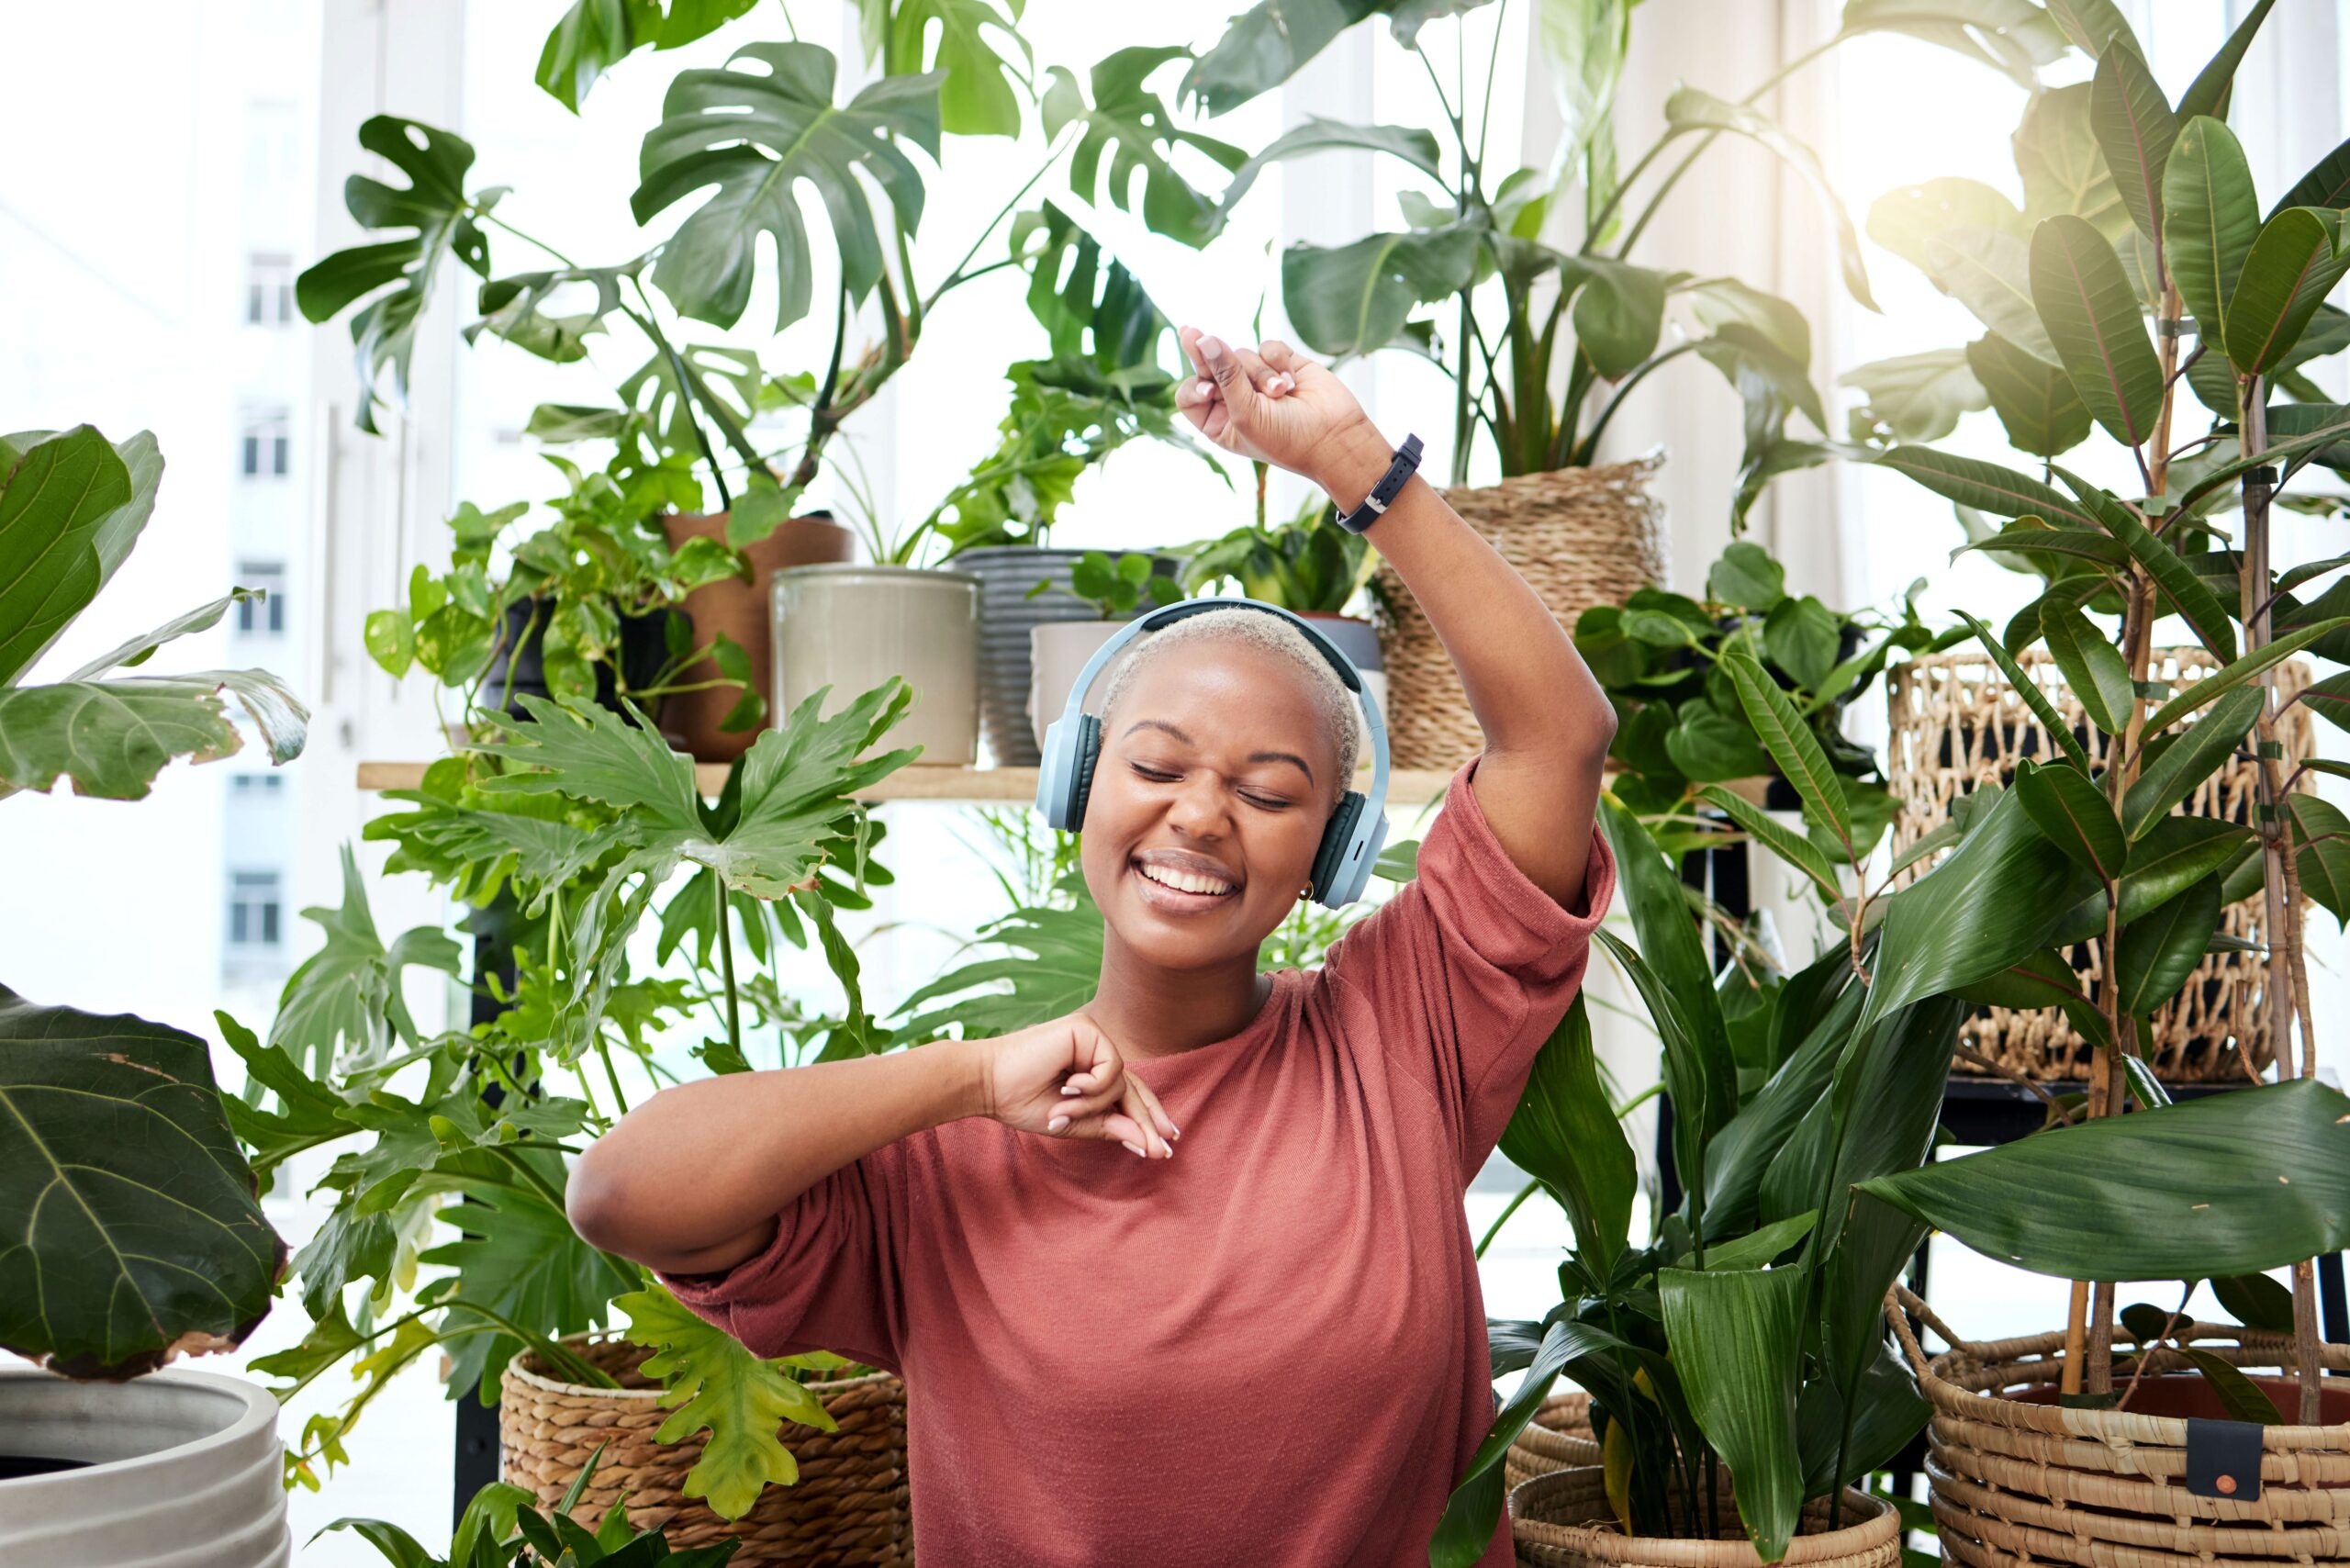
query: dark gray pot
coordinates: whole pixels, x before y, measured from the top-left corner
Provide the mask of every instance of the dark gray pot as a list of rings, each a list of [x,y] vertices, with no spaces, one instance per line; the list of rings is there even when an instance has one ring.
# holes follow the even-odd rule
[[[1100,620],[1096,607],[1067,591],[1048,591],[1033,599],[1025,597],[1038,582],[1048,578],[1066,590],[1071,566],[1085,554],[1084,550],[990,545],[961,552],[946,564],[980,578],[979,678],[982,736],[995,766],[1034,767],[1041,760],[1025,707],[1032,678],[1030,629],[1037,624]],[[1159,572],[1172,577],[1180,565],[1172,555],[1156,555]]]

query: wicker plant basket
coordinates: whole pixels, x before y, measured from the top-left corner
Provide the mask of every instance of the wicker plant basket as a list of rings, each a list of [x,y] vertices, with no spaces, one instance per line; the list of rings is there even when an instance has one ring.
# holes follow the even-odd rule
[[[2020,1568],[2028,1563],[2077,1564],[2085,1568],[2270,1568],[2283,1562],[2335,1562],[2350,1559],[2350,1382],[2328,1388],[2324,1405],[2336,1424],[2264,1426],[2259,1496],[2207,1496],[2186,1487],[2188,1419],[2148,1411],[2064,1408],[2053,1397],[2064,1371],[2064,1333],[1976,1344],[1960,1339],[1915,1296],[1902,1290],[1899,1300],[1953,1348],[1929,1361],[1901,1311],[1887,1313],[1932,1409],[1927,1464],[1944,1558],[1967,1568]],[[2242,1369],[2280,1369],[2289,1358],[2288,1337],[2207,1324],[2188,1332],[2188,1340]],[[2167,1378],[2188,1364],[2167,1349],[2154,1353],[2134,1403],[2187,1408],[2181,1398],[2203,1382],[2198,1373]],[[2350,1348],[2328,1345],[2322,1359],[2332,1372],[2350,1371]],[[2293,1409],[2299,1394],[2291,1379],[2266,1384]],[[2131,1369],[2121,1357],[2115,1382]]]
[[[1603,1456],[1590,1424],[1588,1394],[1575,1392],[1549,1395],[1514,1441],[1505,1457],[1505,1485],[1511,1489],[1535,1475],[1559,1470],[1600,1465]]]
[[[839,1425],[830,1433],[795,1427],[786,1439],[800,1471],[796,1484],[767,1487],[745,1516],[729,1522],[681,1491],[709,1437],[705,1431],[671,1444],[655,1441],[655,1432],[671,1411],[658,1403],[660,1385],[638,1370],[651,1351],[622,1340],[574,1338],[564,1341],[625,1386],[612,1391],[561,1382],[546,1374],[534,1352],[517,1356],[504,1372],[499,1417],[502,1478],[551,1505],[560,1498],[600,1444],[605,1448],[577,1514],[592,1526],[625,1487],[628,1517],[638,1529],[663,1527],[672,1551],[741,1539],[733,1564],[771,1568],[846,1568],[850,1565],[902,1565],[913,1562],[905,1442],[905,1385],[898,1376],[884,1372],[807,1384]]]
[[[1762,1560],[1740,1529],[1727,1486],[1719,1497],[1722,1539],[1638,1538],[1623,1533],[1606,1497],[1603,1470],[1595,1466],[1544,1473],[1511,1488],[1509,1508],[1517,1562],[1526,1568],[1762,1568]],[[1801,1531],[1789,1543],[1783,1563],[1849,1568],[1897,1568],[1901,1561],[1901,1533],[1897,1512],[1886,1502],[1849,1488],[1843,1495],[1842,1527],[1830,1529],[1829,1500],[1817,1498],[1804,1506]]]
[[[1663,462],[1661,453],[1606,466],[1565,469],[1511,477],[1491,486],[1446,489],[1445,499],[1527,579],[1562,626],[1571,631],[1581,611],[1598,603],[1620,603],[1638,588],[1664,581],[1667,565],[1662,503],[1646,493],[1646,483]],[[1405,768],[1453,769],[1478,753],[1483,742],[1457,675],[1438,636],[1400,577],[1382,560],[1374,577],[1382,655],[1388,682],[1387,726],[1393,766]]]
[[[1896,856],[1947,819],[1952,801],[1987,782],[2009,785],[2019,758],[2044,761],[2061,754],[2043,725],[1980,652],[1933,655],[1896,665],[1888,673],[1889,744],[1886,774],[1902,804],[1892,838]],[[2182,1083],[2255,1079],[2269,1064],[2264,969],[2258,953],[2223,952],[2208,955],[2179,994],[2155,1014],[2142,1050],[2161,1081]],[[1962,1025],[1962,1039],[1983,1055],[2037,1081],[2077,1082],[2086,1079],[2092,1049],[2054,1007],[2031,1013],[1986,1007]],[[2257,778],[2255,764],[2238,759],[2206,780],[2186,805],[2188,812],[2251,825],[2255,818]],[[2032,650],[2018,660],[2092,756],[2102,763],[2104,744],[2044,650]],[[2218,663],[2201,648],[2155,650],[2149,677],[2181,688],[2213,672]],[[2295,705],[2279,722],[2288,767],[2314,753],[2313,724],[2306,708]],[[2221,929],[2232,935],[2256,938],[2260,904],[2255,897],[2226,909]],[[2289,659],[2276,671],[2280,700],[2302,689],[2312,677],[2306,663]],[[2074,952],[2074,968],[2091,977],[2101,971],[2101,942],[2091,941]],[[1984,1070],[1961,1059],[1953,1070],[1966,1075]],[[1902,879],[1923,874],[1923,861]]]

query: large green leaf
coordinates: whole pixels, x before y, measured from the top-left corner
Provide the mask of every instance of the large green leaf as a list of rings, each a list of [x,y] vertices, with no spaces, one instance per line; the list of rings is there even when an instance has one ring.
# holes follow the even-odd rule
[[[2124,207],[2140,233],[2157,241],[2163,234],[2165,177],[2168,160],[2181,126],[2152,72],[2136,49],[2126,46],[2106,48],[2098,57],[2091,95],[2091,123]]]
[[[2204,877],[2183,892],[2123,928],[2119,946],[2117,1005],[2128,1015],[2145,1019],[2176,994],[2201,962],[2219,921],[2221,905],[2221,879],[2215,874]]]
[[[1562,1372],[1576,1363],[1579,1375],[1587,1368],[1618,1358],[1629,1361],[1631,1348],[1598,1328],[1561,1316],[1550,1318],[1517,1386],[1503,1405],[1456,1484],[1427,1548],[1431,1568],[1473,1568],[1489,1548],[1505,1505],[1505,1458]]]
[[[1067,68],[1053,66],[1040,108],[1046,137],[1058,140],[1065,126],[1077,122],[1083,127],[1069,161],[1071,192],[1090,203],[1098,202],[1103,154],[1109,154],[1108,190],[1110,202],[1123,211],[1132,211],[1132,185],[1138,173],[1144,183],[1141,216],[1152,231],[1196,248],[1206,243],[1219,215],[1216,201],[1192,185],[1174,165],[1174,150],[1185,146],[1228,171],[1239,168],[1248,156],[1243,149],[1194,130],[1177,129],[1161,97],[1143,84],[1165,62],[1187,55],[1181,46],[1122,49],[1103,58],[1091,72],[1091,104]]]
[[[2067,40],[2050,17],[2031,0],[1845,0],[1838,37],[1846,38],[1874,31],[1893,31],[1932,43],[2002,71],[2020,86],[2032,86],[2036,70],[2064,57]]]
[[[1932,276],[1936,274],[1928,252],[1931,239],[1964,227],[2003,231],[2020,241],[2026,233],[2022,217],[2009,196],[1977,180],[1944,176],[1891,191],[1873,203],[1864,225],[1870,238]]]
[[[1963,414],[1986,407],[1987,397],[1964,349],[1942,349],[1863,364],[1840,377],[1840,384],[1858,387],[1865,394],[1867,413],[1902,441],[1940,440],[1954,431]]]
[[[1780,770],[1801,797],[1808,812],[1828,826],[1849,850],[1853,845],[1853,824],[1844,791],[1816,736],[1771,675],[1744,650],[1725,650],[1719,665],[1731,678],[1748,718]]]
[[[832,103],[837,65],[833,52],[810,43],[748,44],[722,69],[688,70],[674,78],[664,102],[662,122],[644,137],[632,210],[640,225],[705,187],[717,187],[665,243],[651,276],[682,314],[726,327],[740,320],[750,300],[762,237],[773,242],[778,272],[778,332],[807,315],[816,275],[798,187],[805,181],[824,198],[843,281],[853,301],[862,301],[882,276],[886,249],[862,171],[885,197],[895,224],[910,236],[918,229],[925,197],[922,175],[897,144],[902,140],[938,159],[940,73],[883,78],[867,84],[845,108]]]
[[[1666,100],[1665,112],[1669,137],[1702,130],[1725,131],[1756,140],[1789,165],[1812,190],[1835,229],[1841,275],[1848,290],[1858,302],[1873,310],[1877,308],[1872,296],[1854,227],[1838,197],[1816,152],[1788,132],[1776,119],[1750,105],[1731,103],[1686,84],[1676,89]]]
[[[2124,1116],[2101,1118],[1863,1184],[1866,1190],[1996,1260],[2044,1274],[2096,1281],[2196,1279],[2264,1271],[2350,1245],[2350,1097],[2312,1079],[2242,1089]]]
[[[270,1046],[285,1050],[319,1080],[329,1080],[339,1059],[354,1058],[351,1065],[370,1065],[381,1058],[390,1036],[412,1047],[420,1036],[401,994],[401,974],[409,966],[431,969],[455,978],[463,976],[463,956],[456,943],[436,926],[420,926],[401,935],[387,948],[377,933],[353,853],[346,844],[341,852],[343,899],[340,909],[310,908],[302,913],[320,926],[326,940],[287,980],[270,1033]]]
[[[2068,375],[2059,367],[2020,348],[1994,331],[1966,346],[1967,361],[2002,425],[2011,448],[2034,455],[2052,458],[2072,449],[2087,436],[2093,423]]]
[[[1833,864],[1809,839],[1774,821],[1767,812],[1718,785],[1707,785],[1700,792],[1701,798],[1729,817],[1746,834],[1810,879],[1825,899],[1831,902],[1843,895]]]
[[[2271,213],[2295,207],[2305,207],[2340,209],[2350,205],[2350,140],[2344,141],[2318,162],[2276,203]]]
[[[1074,1012],[1091,999],[1100,982],[1103,938],[1103,921],[1079,877],[1070,876],[1060,886],[1070,905],[1023,906],[980,928],[972,946],[998,948],[1000,953],[962,964],[912,992],[898,1011],[912,1017],[898,1029],[901,1036],[916,1043],[939,1037],[951,1026],[960,1025],[963,1038],[994,1037]]]
[[[1297,335],[1318,354],[1339,358],[1368,353],[1396,340],[1415,306],[1449,300],[1470,284],[1480,242],[1475,228],[1461,223],[1440,230],[1373,234],[1336,249],[1297,243],[1284,251],[1281,260],[1282,297]]]
[[[2350,820],[2338,807],[2314,795],[2294,792],[2288,800],[2293,842],[2298,846],[2295,864],[2306,894],[2336,916],[2338,922],[2350,926]]]
[[[2282,636],[2194,683],[2148,717],[2146,730],[2157,734],[2310,645],[2316,644],[2350,626],[2350,617],[2333,617],[2310,624],[2296,626],[2288,635]]]
[[[1726,1040],[1707,1041],[1700,1020],[1720,1018],[1718,998],[1710,987],[1685,1005],[1642,957],[1607,931],[1595,933],[1605,950],[1626,973],[1640,995],[1662,1043],[1662,1080],[1673,1114],[1675,1170],[1686,1192],[1703,1192],[1706,1156],[1713,1134],[1734,1111],[1736,1063]]]
[[[363,123],[357,136],[363,150],[388,162],[410,182],[407,189],[395,188],[364,174],[352,174],[345,183],[345,207],[364,230],[413,230],[409,238],[372,242],[331,253],[297,276],[296,300],[309,322],[323,323],[364,297],[375,297],[352,319],[351,331],[361,389],[359,427],[374,433],[382,374],[390,369],[395,407],[405,408],[408,369],[420,321],[435,291],[442,264],[453,259],[487,279],[489,271],[488,242],[476,220],[496,203],[498,191],[468,199],[464,184],[476,154],[469,142],[447,131],[393,116],[376,115]]]
[[[2350,246],[2344,241],[2342,211],[2300,207],[2282,210],[2264,223],[2249,252],[2226,308],[2226,345],[2229,360],[2242,375],[2264,375],[2277,365],[2296,344],[2326,296],[2350,269]]]
[[[2264,707],[2267,694],[2262,687],[2242,687],[2219,700],[2174,742],[2152,757],[2123,796],[2121,824],[2133,841],[2143,837],[2155,823],[2189,795],[2226,760]]]
[[[0,985],[0,1347],[79,1376],[128,1377],[181,1355],[235,1347],[265,1315],[286,1255],[285,1245],[262,1214],[255,1183],[227,1123],[206,1044],[191,1035],[129,1015],[103,1016],[34,1003]]]
[[[1955,850],[1928,875],[1888,900],[1868,1001],[1858,1027],[1862,1032],[1903,1006],[1995,974],[2043,946],[2058,920],[2080,899],[2084,874],[2039,831],[2015,792],[2009,790],[1971,826]]]
[[[734,1338],[686,1310],[666,1289],[655,1288],[619,1296],[614,1304],[630,1316],[624,1337],[658,1352],[641,1370],[664,1381],[663,1404],[677,1406],[655,1434],[662,1442],[677,1442],[704,1429],[711,1434],[682,1488],[687,1496],[702,1498],[722,1517],[737,1519],[749,1509],[767,1484],[793,1484],[800,1479],[799,1466],[778,1437],[785,1420],[823,1431],[838,1430],[837,1421],[805,1386],[786,1374],[783,1364],[758,1357]]]
[[[1631,1202],[1639,1184],[1637,1161],[1600,1079],[1583,999],[1580,995],[1537,1056],[1524,1094],[1499,1140],[1503,1154],[1542,1183],[1565,1210],[1572,1225],[1577,1250],[1591,1260],[1601,1278],[1608,1277],[1628,1240]]]
[[[2086,528],[2102,527],[2091,511],[2056,489],[2018,471],[2001,465],[1920,446],[1898,446],[1874,459],[1877,465],[1899,472],[1935,493],[1959,504],[2004,518],[2035,516],[2055,524]]]
[[[1636,815],[1612,798],[1603,796],[1598,821],[1617,861],[1619,895],[1632,920],[1639,952],[1660,991],[1670,996],[1672,1013],[1687,1026],[1684,1050],[1667,1049],[1666,1066],[1679,1080],[1673,1089],[1676,1119],[1695,1137],[1686,1158],[1694,1162],[1702,1153],[1704,1141],[1737,1109],[1735,1064],[1705,946],[1675,869]]]
[[[1840,1412],[1851,1411],[1855,1428],[1871,1407],[1867,1388],[1873,1371],[1886,1360],[1883,1305],[1887,1291],[1912,1258],[1924,1236],[1924,1226],[1906,1214],[1865,1193],[1854,1191],[1835,1246],[1826,1258],[1822,1308],[1822,1345],[1830,1385],[1837,1391]],[[1807,1491],[1818,1493],[1822,1479],[1842,1485],[1883,1462],[1873,1455],[1883,1445],[1855,1431],[1849,1444],[1841,1421],[1836,1448],[1844,1454],[1841,1473],[1826,1479],[1807,1466]],[[1928,1414],[1905,1378],[1898,1378],[1894,1396],[1881,1400],[1878,1415],[1891,1414],[1895,1428],[1908,1427],[1893,1446],[1897,1448],[1923,1426]],[[1898,1392],[1908,1392],[1908,1401],[1898,1399]]]
[[[1766,1563],[1781,1561],[1798,1523],[1805,1485],[1797,1442],[1796,1408],[1803,1306],[1809,1272],[1800,1269],[1718,1272],[1665,1269],[1657,1277],[1667,1343],[1693,1413],[1708,1443],[1737,1477],[1736,1498],[1741,1520],[1757,1552]]]
[[[2062,214],[2045,220],[2035,232],[2030,248],[2032,297],[2064,366],[2091,415],[2116,439],[2133,448],[2151,437],[2162,398],[2162,371],[2143,323],[2139,300],[2109,241],[2083,218]]]
[[[1961,610],[1958,617],[1975,632],[1978,641],[2009,680],[2010,686],[2071,761],[2086,773],[2093,768],[2092,761],[2070,724],[2040,689],[2036,681],[2022,668],[2009,650],[1981,622]]]
[[[2133,50],[2137,48],[2135,35],[2113,0],[2048,0],[2047,11],[2071,42],[2093,58],[2100,57],[2109,43],[2118,39]]]
[[[1446,183],[1435,135],[1424,128],[1395,125],[1361,126],[1310,116],[1274,140],[1236,169],[1220,197],[1207,233],[1210,239],[1222,232],[1237,205],[1267,169],[1283,162],[1331,151],[1366,151],[1392,155],[1441,186]]]
[[[90,425],[61,433],[29,432],[0,439],[0,689],[18,678],[99,591],[151,512],[162,465],[152,437],[143,432],[118,448]]]
[[[1570,274],[1580,274],[1571,309],[1578,347],[1602,378],[1619,380],[1651,356],[1661,336],[1667,282],[1665,274],[1602,258],[1577,258],[1572,268],[1561,265],[1562,284],[1571,283]],[[1818,419],[1818,401],[1799,366],[1793,367],[1793,379],[1803,384],[1796,399]],[[1741,322],[1728,326],[1733,342],[1744,348],[1741,336],[1753,330]],[[1785,356],[1765,340],[1759,350],[1774,360]]]
[[[2076,863],[2096,874],[2102,884],[2114,884],[2122,877],[2130,847],[2103,792],[2078,770],[2067,766],[2036,767],[2026,758],[2017,764],[2015,790],[2028,814],[2045,835]]]
[[[71,778],[78,793],[112,799],[142,800],[163,767],[179,756],[200,763],[234,754],[243,743],[218,693],[230,691],[263,734],[274,762],[283,764],[301,753],[307,731],[307,710],[267,671],[243,670],[0,689],[0,786],[46,791],[61,775]]]
[[[1029,87],[1028,68],[1033,66],[1033,48],[1018,29],[1022,0],[1011,0],[1008,17],[991,0],[857,0],[866,59],[892,76],[923,73],[926,68],[945,74],[938,99],[942,129],[954,135],[1018,137],[1022,124],[1021,99]],[[1018,64],[990,37],[997,33],[1021,57]]]
[[[2276,0],[2256,0],[2220,50],[2197,76],[2178,103],[2177,113],[2182,121],[2198,116],[2225,117],[2236,69]]]
[[[2029,353],[2055,366],[2060,360],[2040,316],[2031,293],[2029,245],[2024,238],[2002,229],[1955,227],[1931,238],[1925,246],[1929,272],[1937,285],[1958,299],[1986,326]]]
[[[2012,139],[2014,157],[2024,185],[2026,223],[2032,227],[2053,216],[2069,215],[2084,218],[2109,240],[2118,238],[2132,227],[2096,138],[2091,119],[2092,84],[2085,83],[2035,93]]]
[[[487,1307],[527,1332],[551,1339],[603,1327],[611,1299],[637,1281],[633,1268],[589,1246],[574,1232],[563,1212],[532,1191],[489,1186],[474,1201],[443,1205],[437,1217],[460,1230],[462,1238],[420,1254],[420,1262],[457,1270],[456,1286],[435,1298],[440,1303],[465,1302]],[[495,1404],[506,1362],[524,1347],[523,1341],[502,1331],[471,1335],[450,1343],[452,1388],[475,1387],[483,1405]]]
[[[1231,17],[1228,30],[1194,62],[1178,89],[1212,117],[1219,116],[1282,84],[1348,28],[1371,16],[1388,16],[1393,39],[1406,50],[1412,48],[1420,28],[1432,19],[1474,9],[1488,0],[1326,0],[1302,6],[1290,0],[1260,0],[1246,12]]]
[[[2257,198],[2250,169],[2240,143],[2225,124],[2208,116],[2187,121],[2172,151],[2164,183],[2165,260],[2185,305],[2207,344],[2224,345],[2225,308],[2261,224]]]
[[[2161,817],[2131,848],[2121,887],[2119,919],[2125,924],[2134,922],[2170,901],[2206,876],[2225,871],[2244,856],[2255,842],[2251,829],[2208,816],[2176,815]]]
[[[2225,665],[2234,660],[2236,646],[2233,626],[2227,610],[2206,583],[2165,541],[2150,531],[2129,506],[2061,467],[2054,470],[2093,512],[2098,523],[2125,545],[2207,648]]]
[[[2121,734],[2133,712],[2133,689],[2127,664],[2117,646],[2077,610],[2046,606],[2041,617],[2042,629],[2051,654],[2088,717],[2108,735]]]

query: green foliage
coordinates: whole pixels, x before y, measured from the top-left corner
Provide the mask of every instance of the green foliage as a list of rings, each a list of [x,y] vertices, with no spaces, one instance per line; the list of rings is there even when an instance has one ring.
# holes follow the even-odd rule
[[[701,1548],[672,1552],[661,1528],[636,1530],[627,1518],[625,1489],[592,1533],[573,1516],[605,1451],[600,1444],[554,1508],[542,1512],[532,1494],[503,1482],[485,1484],[468,1502],[456,1525],[447,1556],[437,1557],[399,1527],[380,1519],[338,1518],[319,1532],[349,1530],[368,1542],[395,1568],[592,1568],[599,1563],[619,1568],[664,1563],[673,1568],[722,1568],[742,1544],[732,1538]],[[632,8],[647,0],[628,0]],[[580,0],[584,8],[597,0]]]
[[[235,1348],[265,1315],[285,1260],[285,1246],[261,1212],[252,1174],[229,1132],[205,1041],[132,1015],[103,1016],[33,1002],[0,986],[0,1347],[73,1377],[128,1378],[181,1355]]]
[[[1248,598],[1302,613],[1339,614],[1369,579],[1377,561],[1363,536],[1336,526],[1336,509],[1326,498],[1309,497],[1292,521],[1273,528],[1248,523],[1191,549],[1181,574],[1185,591],[1198,595],[1229,583]]]
[[[1135,615],[1147,601],[1155,608],[1178,602],[1183,595],[1175,577],[1155,572],[1156,562],[1150,554],[1130,552],[1113,557],[1102,551],[1088,551],[1070,568],[1070,590],[1077,598],[1089,601],[1107,622]],[[1054,590],[1057,585],[1048,577],[1029,591],[1030,598]]]

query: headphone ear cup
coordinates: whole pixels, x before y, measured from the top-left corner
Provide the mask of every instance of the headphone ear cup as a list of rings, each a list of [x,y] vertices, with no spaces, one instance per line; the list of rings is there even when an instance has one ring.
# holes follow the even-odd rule
[[[1341,869],[1346,850],[1354,838],[1356,827],[1366,804],[1364,796],[1351,790],[1345,794],[1326,825],[1316,852],[1312,873],[1312,894],[1317,902],[1327,902],[1336,877]]]
[[[1091,787],[1100,755],[1102,729],[1100,719],[1091,713],[1080,713],[1070,770],[1071,781],[1067,822],[1068,831],[1081,831]]]

